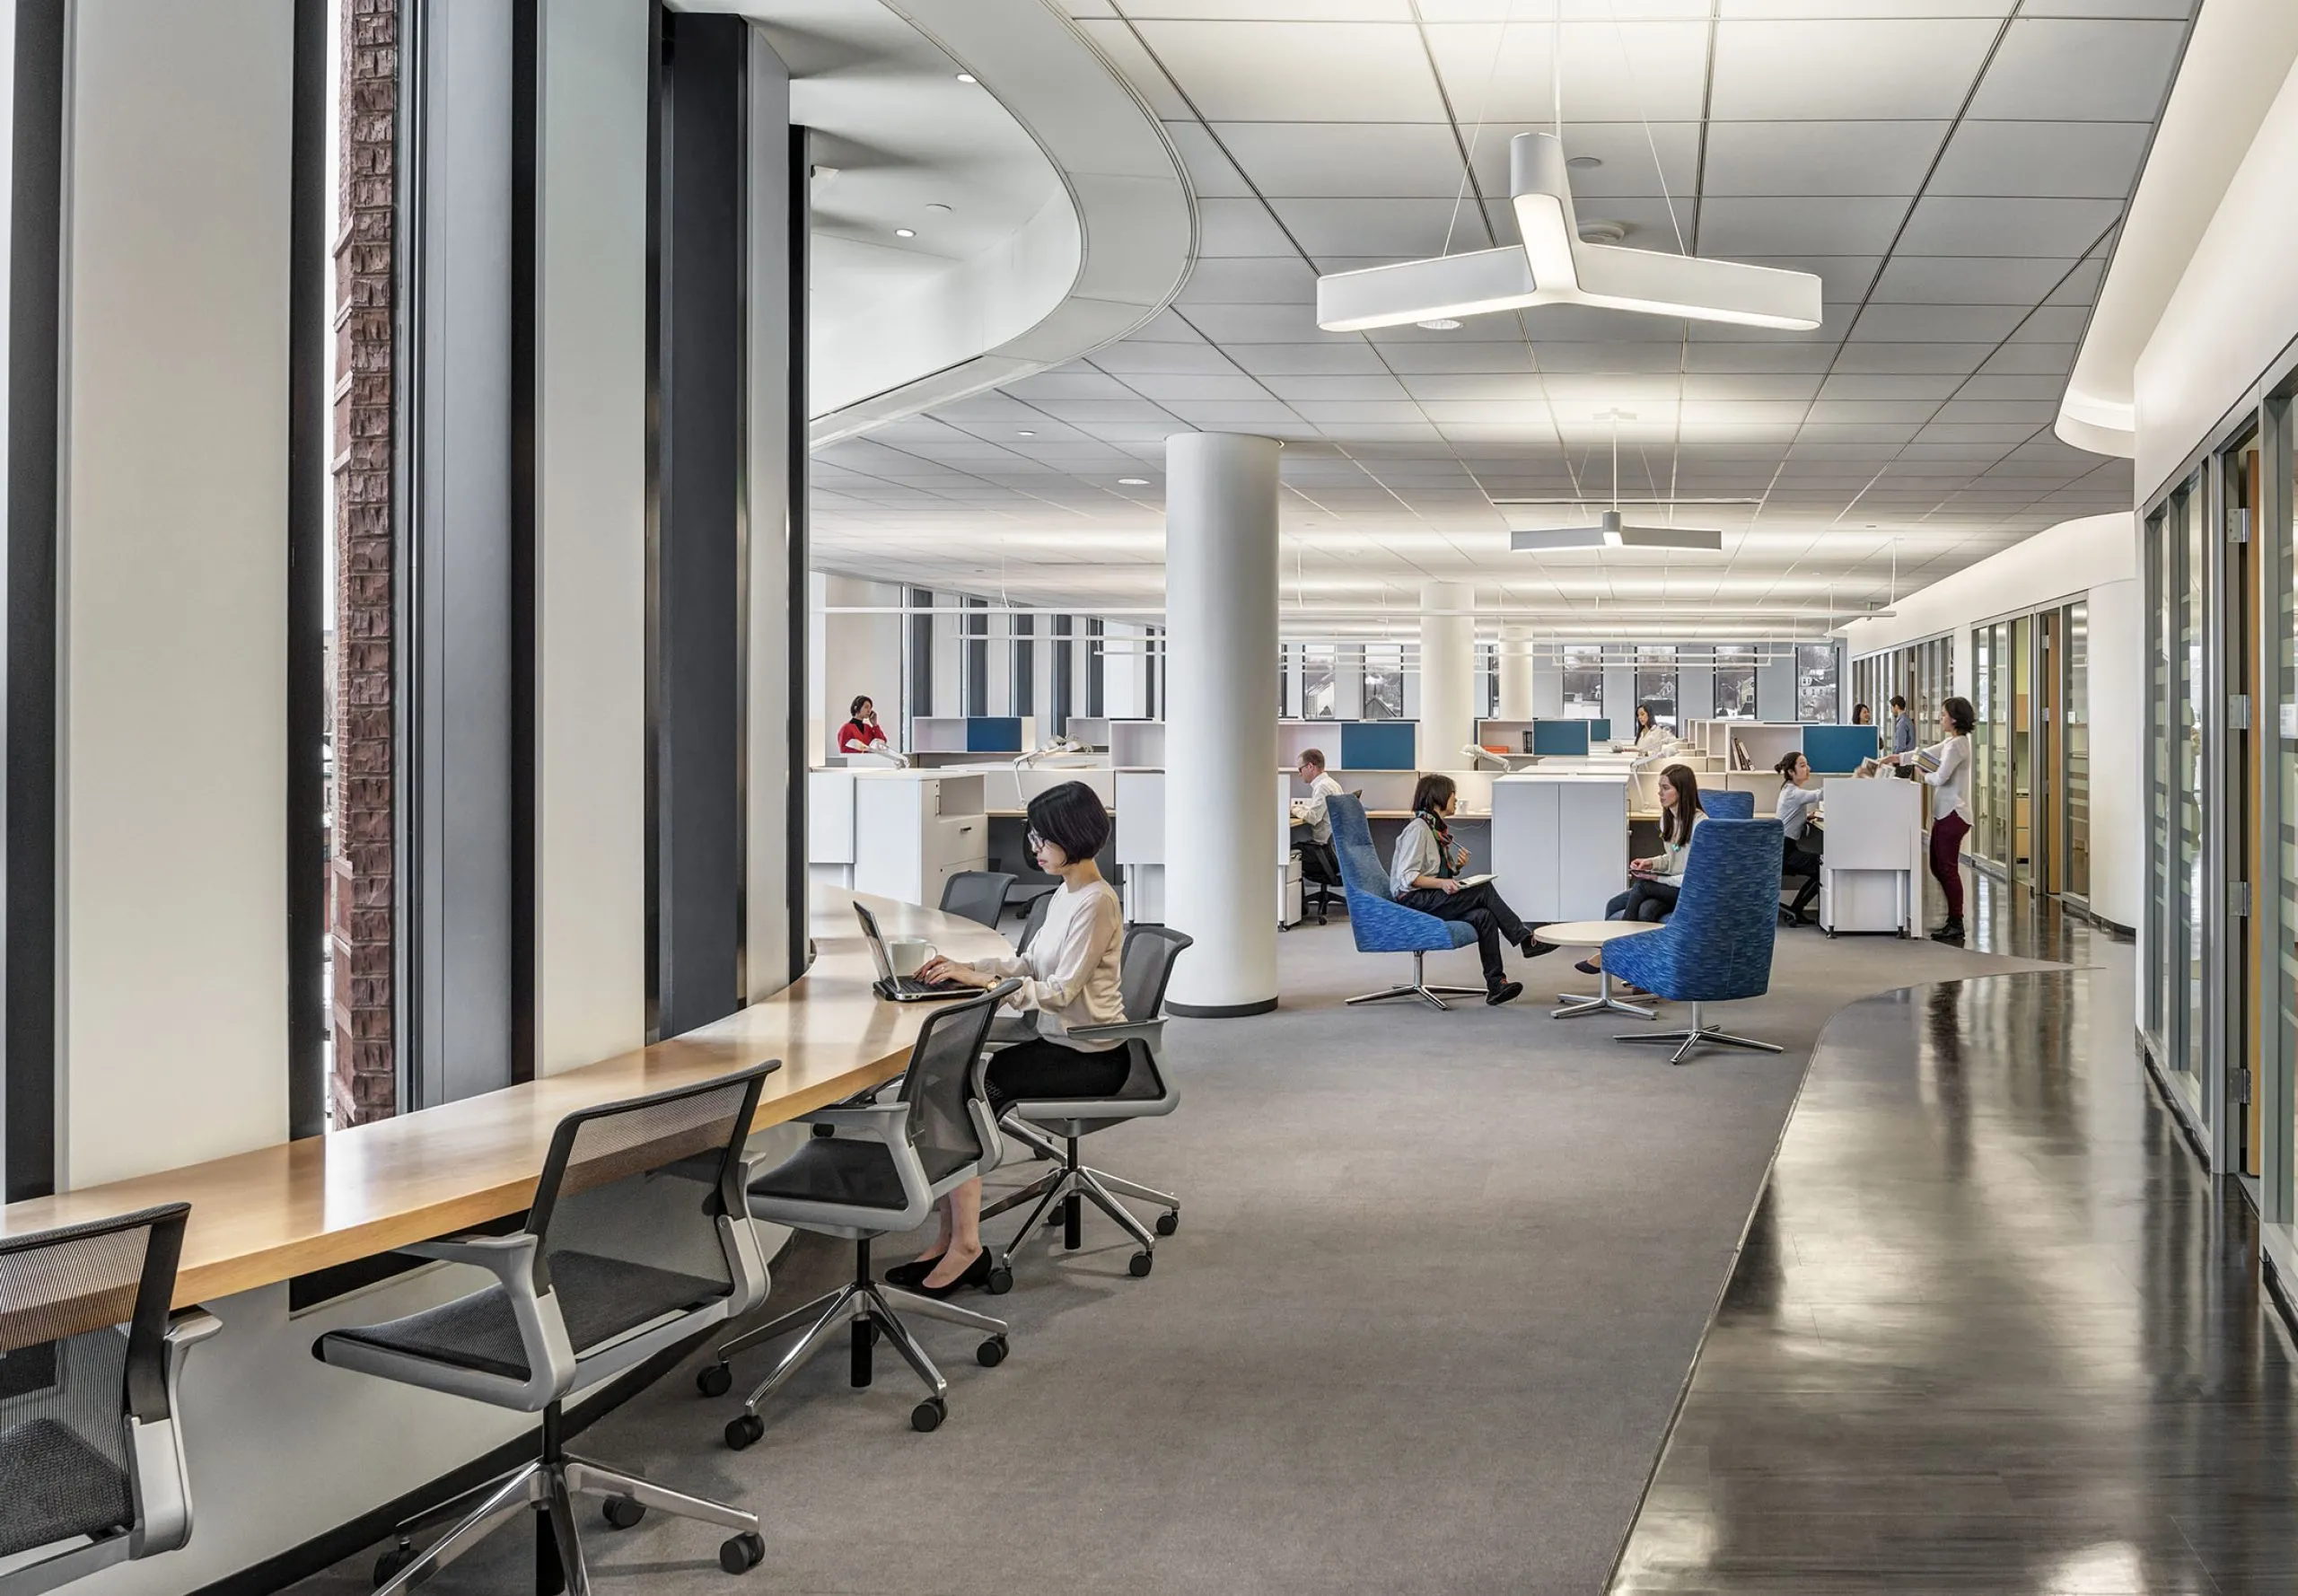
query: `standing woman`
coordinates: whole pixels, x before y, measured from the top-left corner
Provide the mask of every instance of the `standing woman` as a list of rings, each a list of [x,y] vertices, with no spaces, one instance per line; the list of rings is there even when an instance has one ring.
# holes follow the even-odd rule
[[[1824,836],[1820,823],[1812,817],[1822,799],[1822,790],[1814,783],[1807,758],[1800,751],[1785,756],[1775,767],[1783,778],[1776,811],[1783,828],[1783,874],[1803,876],[1804,883],[1790,908],[1791,916],[1800,925],[1819,890]]]
[[[1466,849],[1454,843],[1446,822],[1459,802],[1455,783],[1439,772],[1419,776],[1413,801],[1415,815],[1399,834],[1392,857],[1390,884],[1393,901],[1443,920],[1466,922],[1475,928],[1487,989],[1487,1004],[1504,1004],[1521,994],[1522,985],[1506,978],[1500,948],[1503,940],[1514,944],[1527,959],[1553,950],[1537,941],[1488,881],[1468,886],[1457,879],[1469,859]]]
[[[1121,987],[1122,911],[1116,893],[1098,871],[1094,857],[1110,836],[1110,818],[1099,794],[1074,780],[1048,789],[1027,804],[1028,843],[1040,868],[1061,878],[1039,932],[1022,953],[969,963],[935,957],[919,969],[923,980],[951,979],[985,990],[1013,976],[1022,981],[1008,1002],[1035,1021],[1036,1036],[992,1055],[986,1070],[987,1096],[995,1115],[1019,1100],[1107,1097],[1122,1087],[1129,1068],[1120,1042],[1074,1040],[1068,1029],[1124,1022]],[[920,1259],[886,1271],[887,1283],[937,1296],[987,1283],[993,1264],[980,1240],[981,1181],[977,1178],[953,1188],[940,1203],[940,1237]]]
[[[1960,873],[1960,852],[1971,827],[1969,734],[1975,723],[1975,710],[1967,697],[1951,697],[1943,705],[1941,726],[1944,740],[1933,747],[1889,756],[1889,763],[1912,765],[1923,770],[1921,778],[1936,789],[1930,841],[1930,867],[1947,900],[1946,924],[1932,934],[1933,940],[1959,944],[1965,940],[1963,889]]]

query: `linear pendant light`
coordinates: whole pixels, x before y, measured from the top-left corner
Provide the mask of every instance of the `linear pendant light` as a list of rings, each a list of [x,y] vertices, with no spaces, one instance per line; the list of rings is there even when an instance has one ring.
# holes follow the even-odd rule
[[[1624,419],[1636,419],[1633,414],[1615,410],[1608,414],[1612,425],[1612,509],[1601,514],[1597,525],[1568,528],[1512,528],[1510,548],[1516,552],[1543,552],[1589,548],[1651,548],[1716,551],[1721,549],[1721,532],[1715,530],[1671,527],[1643,527],[1625,525],[1619,509],[1618,423]]]
[[[1319,276],[1318,323],[1324,331],[1351,331],[1552,304],[1574,304],[1679,318],[1798,330],[1815,329],[1821,321],[1821,279],[1811,274],[1590,242],[1579,238],[1563,145],[1554,133],[1525,132],[1511,140],[1511,195],[1522,240],[1521,246],[1463,253]]]

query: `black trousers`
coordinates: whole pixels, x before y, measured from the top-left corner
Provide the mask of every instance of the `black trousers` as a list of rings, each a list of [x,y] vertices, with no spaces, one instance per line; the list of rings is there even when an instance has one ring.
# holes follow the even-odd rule
[[[1638,920],[1654,924],[1662,922],[1676,907],[1680,890],[1676,884],[1656,881],[1637,881],[1625,892],[1617,896],[1608,903],[1605,916],[1608,920]]]
[[[1094,1050],[1076,1048],[1040,1037],[1004,1048],[992,1055],[986,1068],[987,1095],[996,1111],[1014,1101],[1107,1097],[1122,1088],[1129,1070],[1127,1049],[1122,1047]]]
[[[1412,889],[1396,897],[1397,903],[1443,920],[1466,922],[1475,929],[1487,989],[1495,988],[1506,980],[1501,951],[1502,941],[1522,947],[1530,932],[1488,881],[1448,893],[1437,889]]]
[[[1782,873],[1785,876],[1802,876],[1804,881],[1791,906],[1791,913],[1801,916],[1819,893],[1824,837],[1819,828],[1808,826],[1804,837],[1798,839],[1784,839]]]

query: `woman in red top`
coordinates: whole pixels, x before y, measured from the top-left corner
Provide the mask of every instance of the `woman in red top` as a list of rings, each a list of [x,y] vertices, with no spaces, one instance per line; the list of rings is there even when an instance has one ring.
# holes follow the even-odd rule
[[[841,728],[838,737],[838,751],[843,754],[886,751],[889,745],[875,715],[873,700],[868,696],[858,696],[851,702],[849,721]]]

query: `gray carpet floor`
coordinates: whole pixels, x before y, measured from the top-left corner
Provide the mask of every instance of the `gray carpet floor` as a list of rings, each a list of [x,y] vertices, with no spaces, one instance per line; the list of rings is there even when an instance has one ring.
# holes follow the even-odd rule
[[[604,1591],[1024,1596],[1038,1592],[1597,1592],[1626,1535],[1822,1024],[1856,997],[1913,983],[2054,966],[1914,942],[1783,932],[1768,995],[1715,1011],[1732,1029],[1788,1045],[1782,1057],[1713,1050],[1676,1069],[1664,1048],[1616,1046],[1621,1016],[1551,1021],[1548,1000],[1586,986],[1562,952],[1524,966],[1532,988],[1511,1007],[1343,1006],[1344,997],[1399,978],[1403,956],[1358,956],[1339,920],[1281,938],[1283,1007],[1256,1020],[1173,1022],[1168,1049],[1185,1097],[1176,1115],[1093,1138],[1092,1162],[1183,1195],[1183,1223],[1144,1281],[1125,1274],[1131,1246],[1090,1210],[1083,1251],[1030,1250],[1011,1294],[967,1300],[1012,1320],[1012,1357],[995,1371],[976,1366],[968,1332],[920,1327],[952,1385],[947,1425],[920,1436],[906,1422],[918,1388],[885,1348],[873,1389],[849,1390],[842,1353],[820,1355],[770,1410],[765,1439],[737,1455],[718,1440],[736,1399],[701,1400],[682,1369],[592,1427],[578,1449],[763,1514],[768,1559],[739,1587],[715,1569],[717,1532],[655,1516],[621,1535],[585,1525],[594,1579]],[[528,1538],[504,1532],[425,1588],[443,1593],[527,1589]],[[801,1241],[776,1267],[772,1313],[801,1302],[846,1267],[843,1246]],[[297,1588],[313,1596],[362,1590],[372,1550]],[[1430,960],[1432,978],[1475,984],[1471,952]],[[762,1373],[763,1353],[737,1364],[742,1390]],[[1019,1185],[1035,1165],[1007,1165],[992,1185]]]

